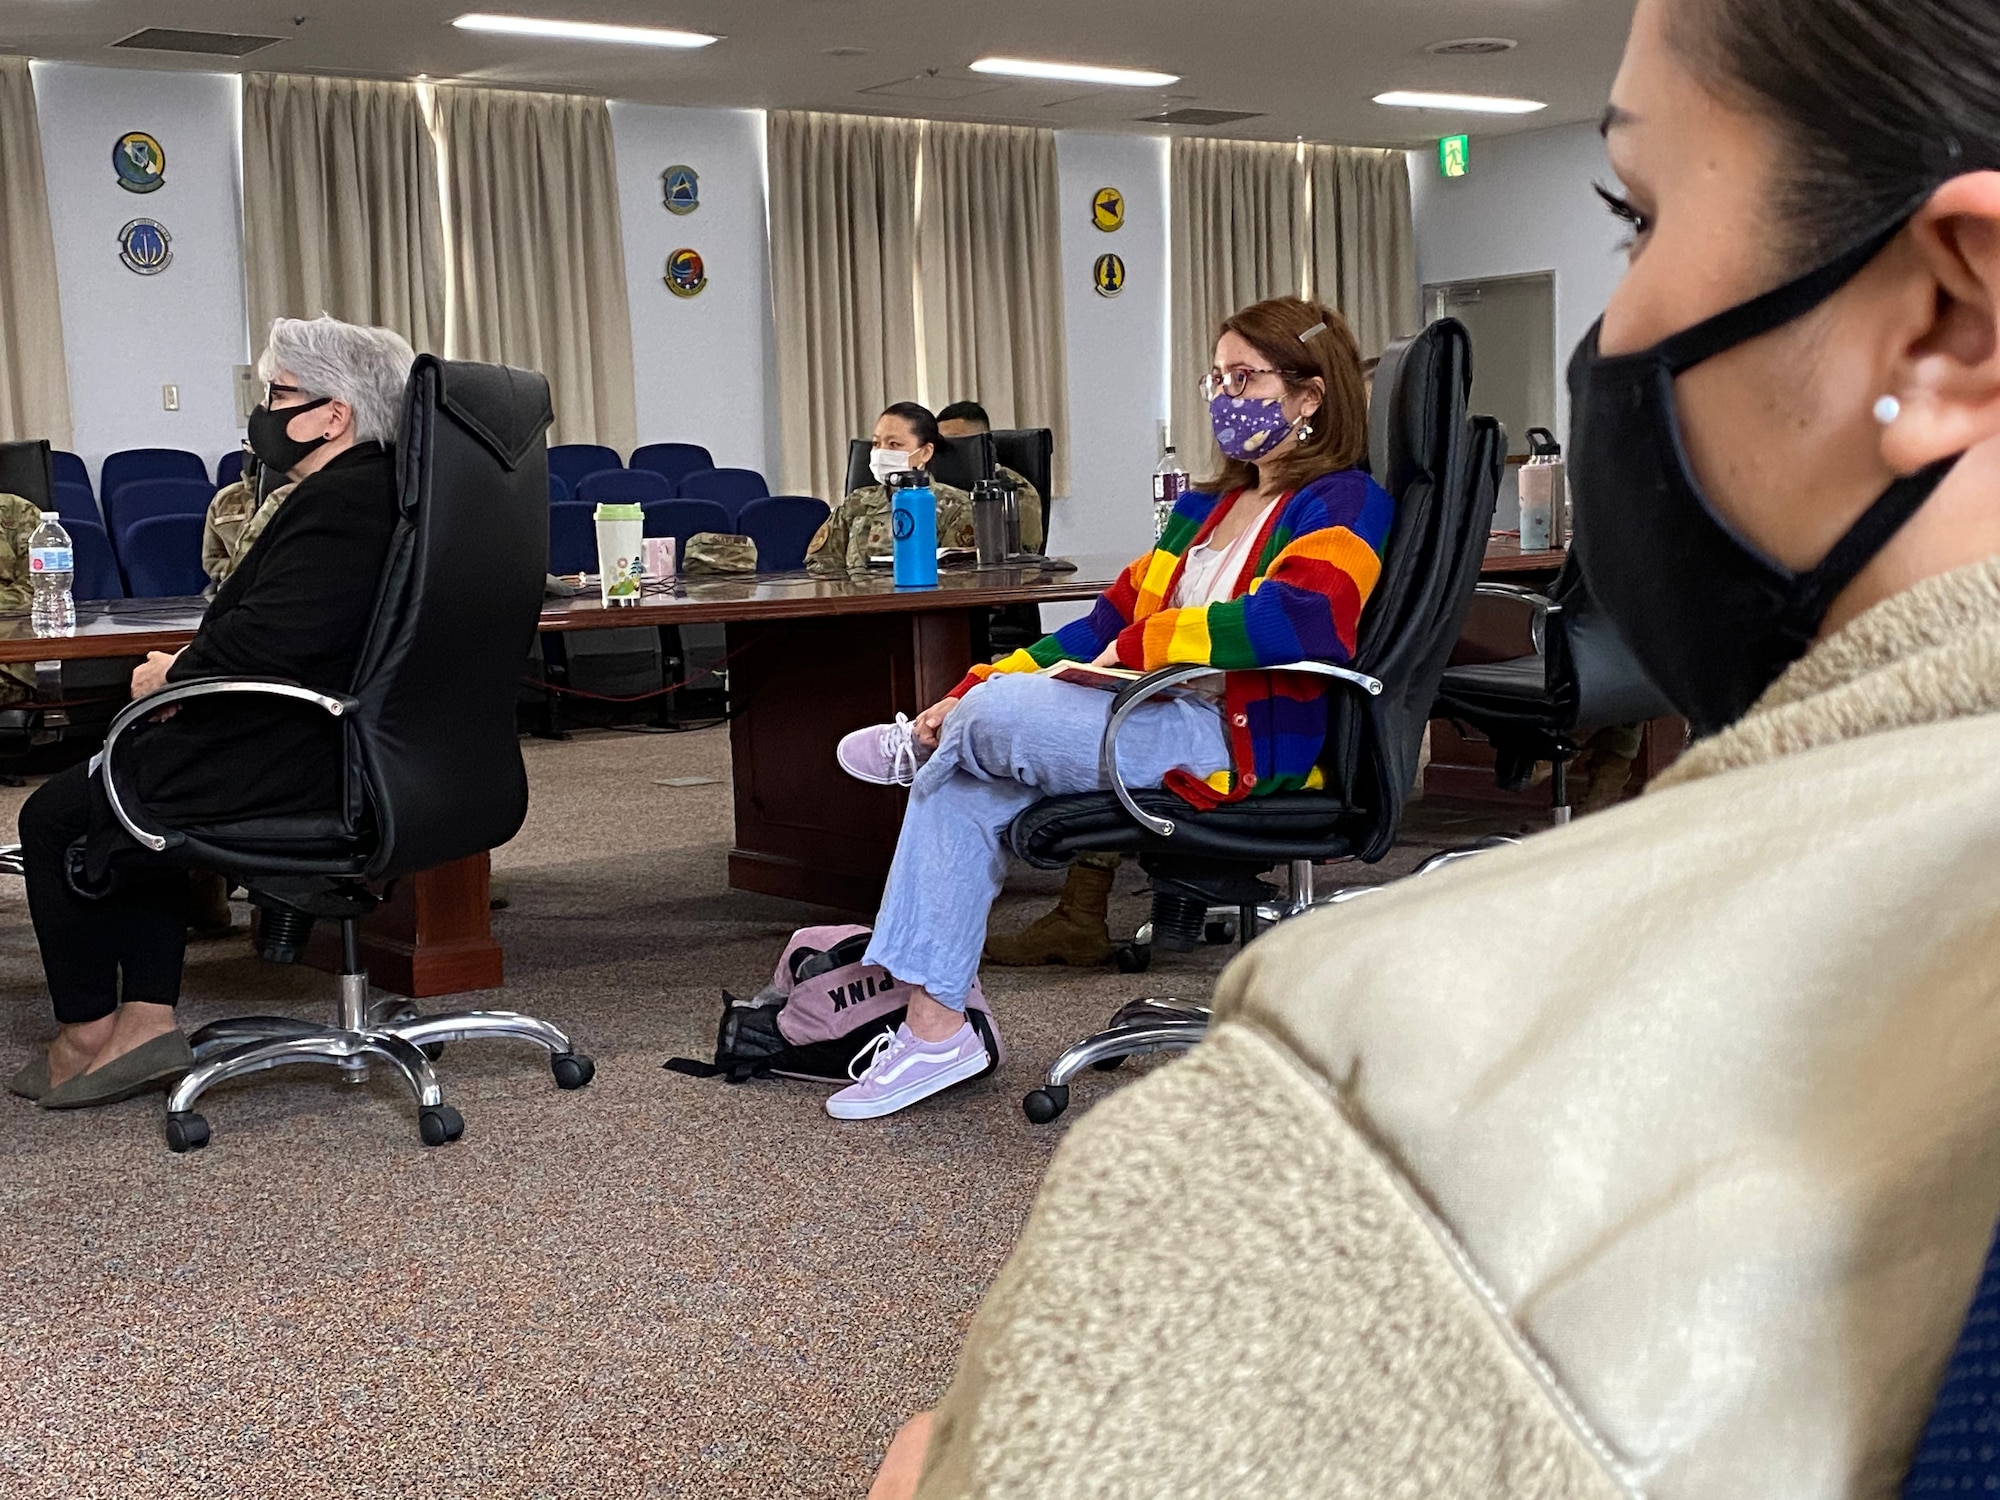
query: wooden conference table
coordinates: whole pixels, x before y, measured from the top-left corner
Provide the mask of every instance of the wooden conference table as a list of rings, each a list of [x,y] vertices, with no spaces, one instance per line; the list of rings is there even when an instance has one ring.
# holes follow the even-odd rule
[[[833,755],[838,739],[851,730],[936,701],[961,679],[972,657],[975,632],[991,607],[1012,604],[1055,604],[1093,598],[1131,559],[1084,556],[1070,572],[1035,566],[944,570],[934,590],[897,590],[886,572],[835,578],[798,573],[683,579],[651,590],[637,606],[606,608],[595,594],[546,601],[539,629],[551,632],[714,623],[726,625],[735,819],[728,878],[732,887],[854,911],[872,911],[888,869],[902,817],[903,791],[858,783],[839,771]],[[364,952],[373,980],[384,989],[419,997],[499,986],[503,956],[489,929],[487,856],[481,855],[407,878],[364,926]],[[74,636],[38,639],[24,615],[0,616],[0,663],[132,657],[182,648],[195,634],[205,603],[197,598],[82,604]]]

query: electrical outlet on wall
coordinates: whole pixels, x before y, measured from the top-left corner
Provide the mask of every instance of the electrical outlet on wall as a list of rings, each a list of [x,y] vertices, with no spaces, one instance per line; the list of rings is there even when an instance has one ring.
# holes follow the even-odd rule
[[[180,409],[180,398],[178,385],[174,383],[167,383],[162,386],[162,402],[163,410],[174,413]]]

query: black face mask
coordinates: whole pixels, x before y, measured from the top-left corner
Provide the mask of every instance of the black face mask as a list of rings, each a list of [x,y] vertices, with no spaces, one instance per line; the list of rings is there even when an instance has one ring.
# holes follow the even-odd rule
[[[1816,567],[1799,574],[1769,559],[1720,518],[1701,491],[1683,447],[1676,408],[1675,378],[1703,362],[1791,323],[1825,303],[1876,258],[1909,222],[1907,216],[1815,271],[1636,353],[1607,358],[1598,351],[1601,322],[1586,336],[1571,362],[1572,441],[1568,475],[1574,498],[1574,546],[1588,586],[1662,693],[1687,717],[1698,735],[1711,734],[1740,718],[1775,679],[1811,646],[1833,602],[1929,498],[1959,460],[1950,458],[1890,486]]]
[[[287,431],[291,420],[297,416],[328,404],[333,398],[321,397],[296,406],[274,409],[259,404],[248,418],[247,435],[252,450],[265,465],[286,475],[330,439],[326,437],[303,441],[292,438]]]

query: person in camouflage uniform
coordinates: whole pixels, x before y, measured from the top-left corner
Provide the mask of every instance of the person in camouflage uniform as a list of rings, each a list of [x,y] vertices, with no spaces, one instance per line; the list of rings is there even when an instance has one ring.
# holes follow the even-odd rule
[[[934,458],[940,436],[934,416],[917,403],[897,403],[882,413],[874,428],[871,467],[878,482],[855,490],[834,510],[807,548],[807,567],[816,571],[861,572],[867,568],[871,557],[889,557],[893,548],[893,528],[886,476],[900,470],[926,468]],[[934,480],[931,486],[937,504],[937,539],[939,547],[970,548],[974,545],[971,498],[964,490]]]
[[[40,523],[40,510],[27,499],[11,493],[0,493],[0,612],[25,614],[31,609],[32,593],[29,569],[29,540]],[[0,704],[16,704],[33,698],[36,683],[35,669],[30,663],[0,665]]]
[[[203,593],[212,599],[219,585],[235,571],[295,485],[287,482],[272,491],[260,504],[255,496],[261,473],[257,462],[246,449],[241,480],[217,492],[211,501],[206,514],[201,545],[201,563],[210,580]]]
[[[1044,540],[1043,501],[1037,487],[1022,474],[1003,464],[995,464],[995,479],[1011,486],[1018,492],[1022,548],[1029,552],[1041,552]],[[982,405],[973,401],[959,401],[945,407],[938,415],[938,428],[946,438],[973,436],[991,431],[991,420]]]

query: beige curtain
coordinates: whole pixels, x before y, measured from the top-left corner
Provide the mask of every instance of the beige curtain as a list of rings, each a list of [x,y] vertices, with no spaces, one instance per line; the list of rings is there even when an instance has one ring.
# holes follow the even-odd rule
[[[917,248],[924,392],[935,409],[961,398],[980,401],[998,427],[1048,427],[1054,432],[1054,489],[1059,496],[1069,491],[1068,398],[1055,138],[1051,130],[930,122],[924,128]]]
[[[1408,161],[1404,152],[1333,146],[1306,147],[1312,206],[1309,293],[1339,310],[1352,325],[1364,357],[1374,357],[1392,340],[1413,333],[1421,326]]]
[[[1310,237],[1305,176],[1296,145],[1183,137],[1173,142],[1170,161],[1172,289],[1171,421],[1174,440],[1184,464],[1198,475],[1216,470],[1220,460],[1197,383],[1211,366],[1215,331],[1223,318],[1245,306],[1268,297],[1300,294]]]
[[[770,243],[780,415],[780,472],[783,489],[838,501],[843,491],[849,439],[867,434],[884,405],[918,397],[913,280],[915,193],[921,127],[918,122],[777,110],[768,119]]]
[[[340,78],[250,74],[244,78],[242,127],[246,289],[252,344],[261,347],[269,323],[278,316],[311,317],[325,311],[345,321],[395,328],[420,351],[444,349],[446,313],[444,256],[436,160],[429,129],[415,85]]]
[[[27,58],[0,56],[0,227],[0,387],[0,440],[47,439],[60,449],[72,443],[71,415],[53,239],[48,206],[35,97]]]
[[[550,442],[598,442],[628,453],[636,441],[634,367],[611,128],[606,103],[599,98],[442,86],[434,95],[446,182],[447,234],[455,288],[447,346],[452,356],[538,369],[549,379],[556,416]]]

